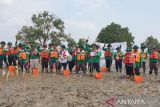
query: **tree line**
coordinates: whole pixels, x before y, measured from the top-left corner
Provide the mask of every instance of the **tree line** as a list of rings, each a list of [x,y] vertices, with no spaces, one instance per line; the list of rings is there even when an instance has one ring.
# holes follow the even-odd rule
[[[65,41],[71,44],[71,46],[76,46],[76,42],[71,36],[71,34],[66,34],[64,31],[65,28],[64,23],[61,19],[56,17],[56,15],[51,14],[47,11],[44,11],[44,12],[36,14],[33,14],[32,18],[31,18],[33,25],[31,26],[24,25],[18,32],[16,36],[16,40],[24,41],[28,41],[33,42],[42,46],[43,45],[47,43],[49,41],[58,45],[60,45]],[[108,25],[101,30],[98,35],[95,41],[97,42],[106,43],[125,42],[127,42],[127,46],[130,47],[132,47],[133,46],[135,42],[134,41],[135,38],[129,30],[129,28],[127,27],[123,27],[119,24],[113,22],[109,25]],[[143,46],[151,48],[152,47],[156,47],[160,48],[160,43],[156,37],[155,39],[152,35],[148,37],[147,37],[144,42],[141,43]],[[80,38],[77,44],[81,45],[85,43],[85,39],[84,38]]]

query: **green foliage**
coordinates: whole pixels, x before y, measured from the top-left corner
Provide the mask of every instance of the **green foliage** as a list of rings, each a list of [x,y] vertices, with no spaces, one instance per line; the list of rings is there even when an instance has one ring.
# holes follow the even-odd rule
[[[41,45],[42,45],[46,44],[48,40],[50,40],[55,43],[57,44],[61,44],[61,41],[63,41],[67,40],[72,41],[71,39],[72,38],[65,35],[67,34],[64,34],[64,22],[60,19],[55,17],[57,16],[50,14],[48,13],[50,12],[44,11],[43,13],[35,14],[33,14],[32,18],[33,26],[23,26],[22,28],[18,33],[18,35],[21,35],[22,37],[23,38],[19,37],[17,38],[24,41],[25,40],[29,41],[33,40],[31,41],[36,41]]]
[[[150,48],[155,47],[160,48],[160,44],[158,40],[156,39],[158,38],[154,38],[152,35],[148,37],[147,38],[142,44],[141,42],[141,46],[149,47]]]
[[[134,43],[134,37],[133,37],[131,32],[129,32],[129,28],[128,27],[122,28],[121,25],[117,24],[113,22],[111,24],[101,30],[97,37],[96,41],[99,42],[103,43],[107,43],[122,42],[127,42],[128,47],[129,46],[132,46]]]
[[[86,42],[86,39],[84,38],[80,38],[78,42],[78,46],[85,46]]]

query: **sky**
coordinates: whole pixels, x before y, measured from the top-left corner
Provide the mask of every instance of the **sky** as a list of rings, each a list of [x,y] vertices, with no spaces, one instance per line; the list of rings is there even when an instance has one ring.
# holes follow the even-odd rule
[[[32,25],[31,18],[33,14],[41,12],[45,10],[49,11],[51,14],[55,14],[59,18],[60,18],[64,21],[65,25],[65,33],[70,33],[73,38],[77,40],[83,37],[89,37],[89,40],[93,42],[102,28],[107,26],[112,22],[118,23],[124,27],[128,27],[130,31],[135,38],[135,44],[139,44],[145,40],[148,36],[152,35],[160,41],[160,0],[0,0],[0,40],[8,41],[12,41],[11,42],[15,41],[15,36],[17,32],[21,29],[23,25]]]

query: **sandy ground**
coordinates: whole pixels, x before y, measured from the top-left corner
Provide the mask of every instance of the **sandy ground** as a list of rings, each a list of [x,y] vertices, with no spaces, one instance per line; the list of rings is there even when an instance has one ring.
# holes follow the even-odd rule
[[[160,107],[160,85],[159,87],[160,81],[154,80],[154,75],[150,78],[146,76],[143,83],[139,84],[134,83],[134,81],[126,80],[123,73],[110,72],[112,73],[104,73],[102,79],[98,80],[93,77],[88,76],[90,75],[85,76],[81,75],[73,74],[68,77],[65,77],[62,75],[47,74],[44,76],[40,75],[39,77],[33,77],[30,75],[26,75],[23,78],[21,73],[17,78],[16,76],[11,78],[7,81],[6,79],[0,78],[0,107],[113,107],[107,104],[106,105],[106,100],[115,97],[115,107]],[[121,100],[125,100],[129,99],[133,100],[138,99],[142,99],[146,104],[116,104],[116,100]]]
[[[160,107],[160,80],[156,80],[154,75],[149,77],[147,68],[146,76],[143,76],[143,83],[137,84],[133,81],[125,79],[125,71],[118,73],[114,71],[114,65],[111,73],[103,73],[103,78],[99,80],[95,79],[95,77],[91,77],[88,73],[85,77],[83,74],[78,75],[76,74],[72,74],[68,77],[64,77],[63,75],[47,74],[45,76],[41,74],[37,77],[34,77],[30,74],[26,75],[23,77],[21,73],[19,76],[10,77],[8,80],[6,78],[2,78],[2,73],[0,73],[0,107],[114,107],[106,103],[107,100],[114,98],[114,103],[115,107],[156,107]],[[130,101],[135,101],[139,100],[144,102],[134,104],[131,102],[126,104],[121,101]],[[100,65],[104,66],[104,60]]]

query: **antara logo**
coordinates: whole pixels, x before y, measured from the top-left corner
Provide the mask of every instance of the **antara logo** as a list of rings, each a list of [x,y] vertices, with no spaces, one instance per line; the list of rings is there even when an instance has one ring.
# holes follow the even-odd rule
[[[114,107],[116,106],[114,105],[120,105],[118,104],[123,105],[144,105],[145,103],[146,102],[142,99],[116,99],[116,101],[114,97],[108,100],[106,100],[106,104],[111,106]]]

